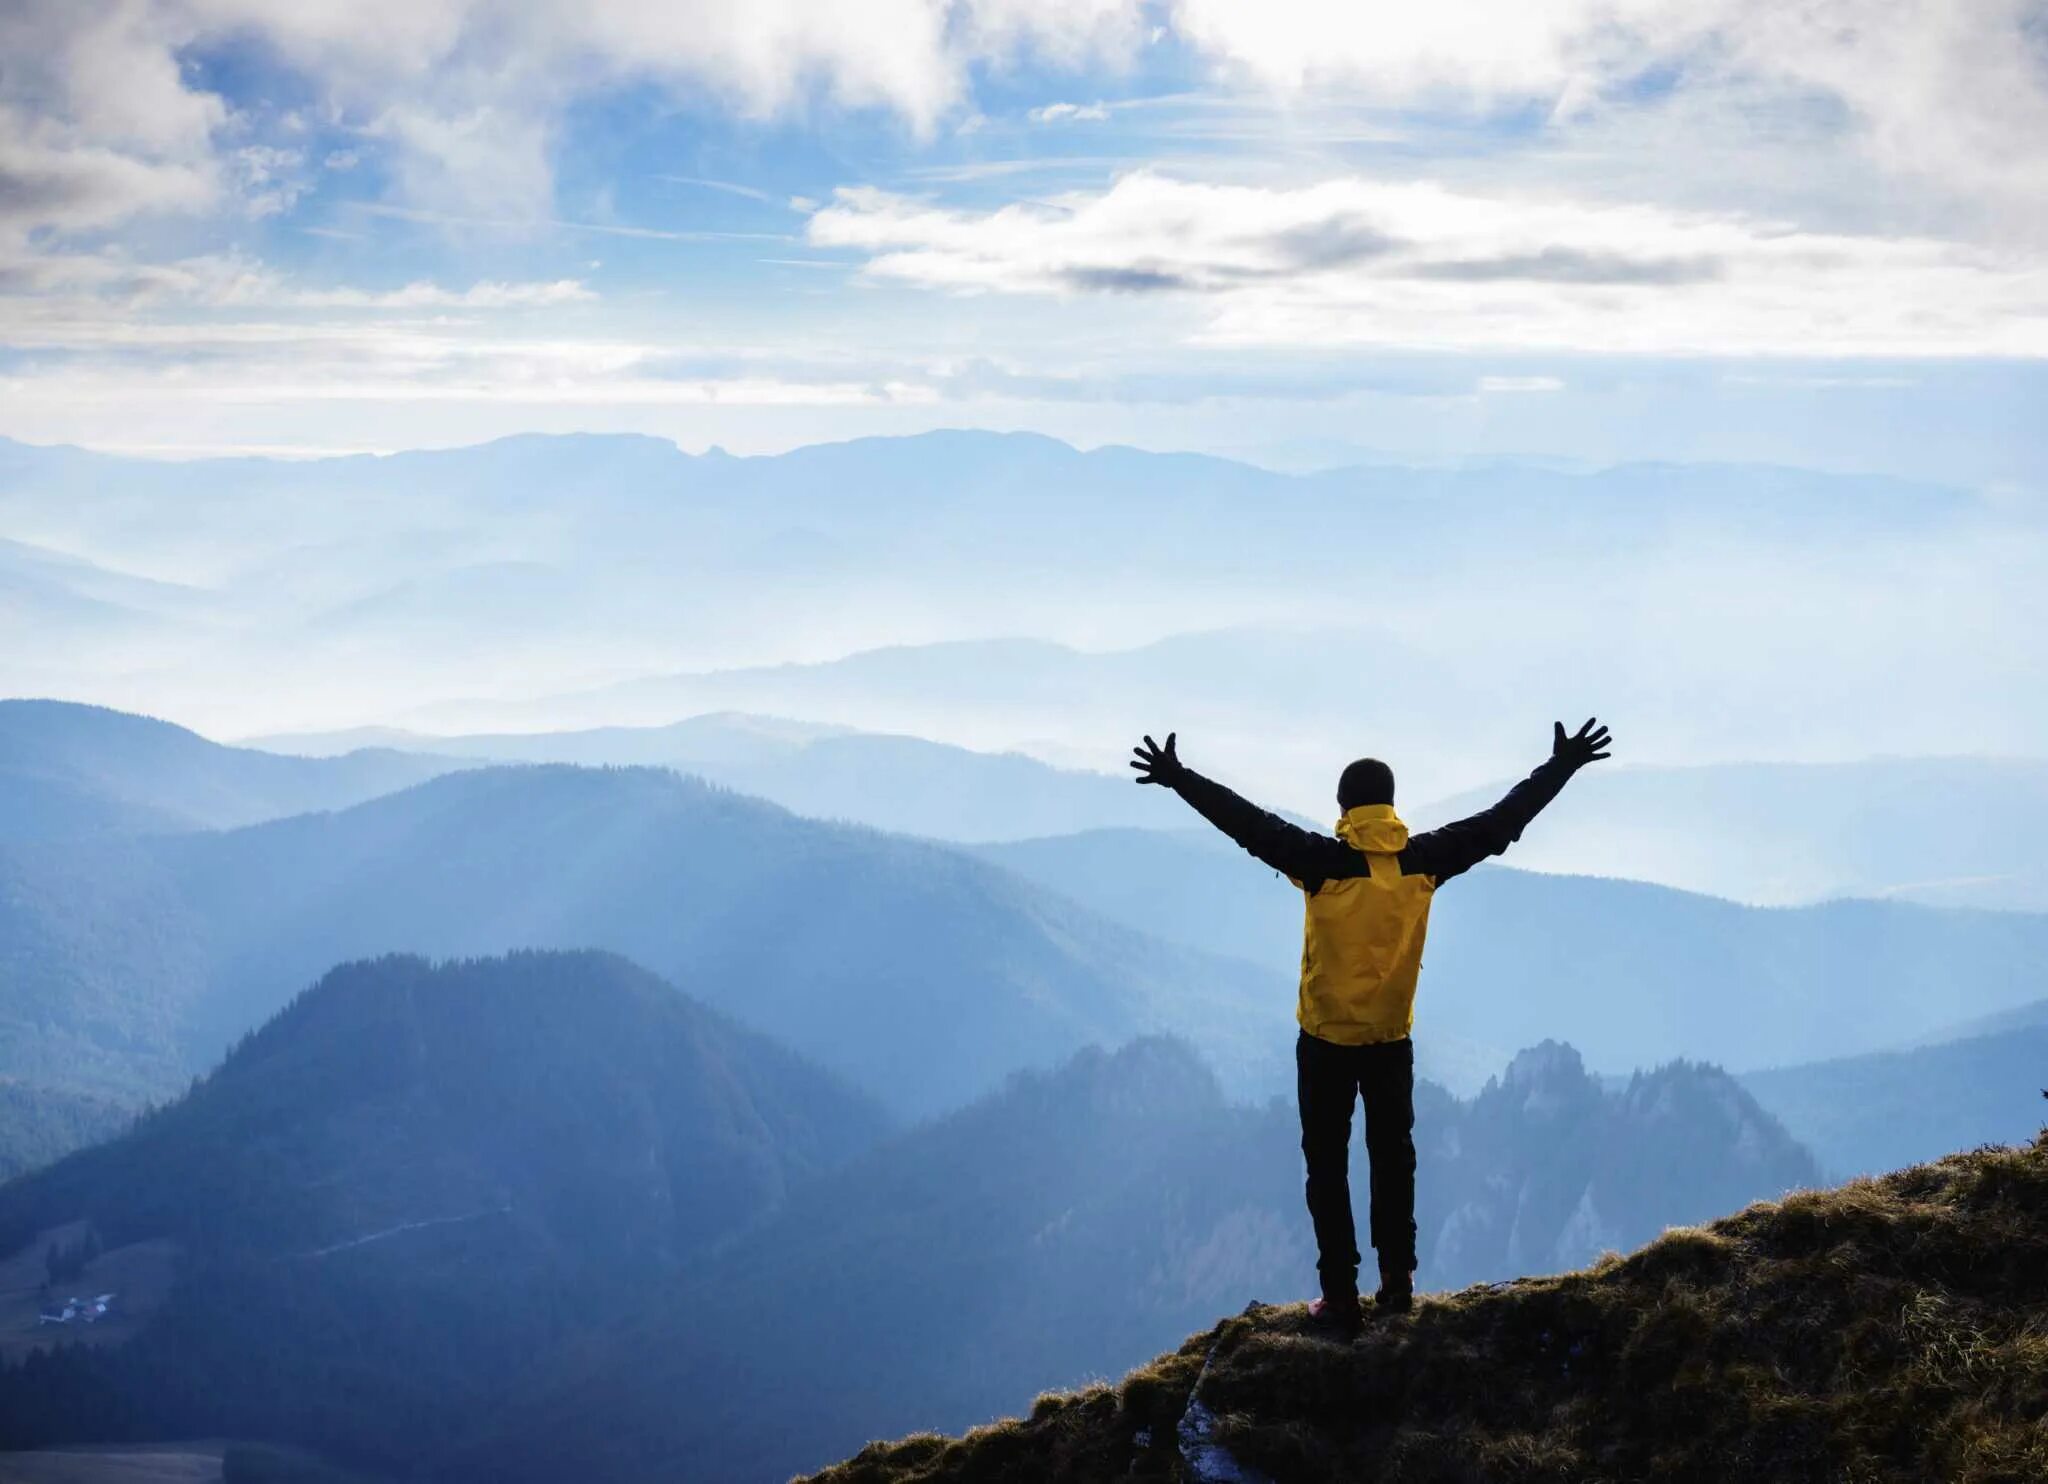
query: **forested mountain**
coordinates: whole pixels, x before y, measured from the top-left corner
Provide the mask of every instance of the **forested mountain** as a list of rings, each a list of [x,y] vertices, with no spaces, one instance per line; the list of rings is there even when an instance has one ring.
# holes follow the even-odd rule
[[[1441,1034],[1465,1045],[1512,1047],[1555,1037],[1577,1046],[1594,1068],[1615,1074],[1681,1057],[1752,1069],[1888,1048],[1943,1032],[1957,1020],[2038,1001],[2048,949],[2048,915],[1930,908],[1901,902],[1843,901],[1790,909],[1762,909],[1633,881],[1550,875],[1488,865],[1444,886],[1433,906],[1427,965],[1417,1006],[1418,1046]],[[1161,938],[1263,964],[1290,964],[1300,953],[1300,893],[1196,820],[1201,832],[1110,831],[976,848],[981,855]],[[1519,863],[1538,840],[1571,833],[1581,778],[1544,814],[1505,859]]]
[[[2040,1094],[2048,1084],[2048,1025],[2037,1022],[1948,1042],[1751,1072],[1741,1075],[1742,1085],[1814,1151],[1828,1172],[1838,1177],[1885,1172],[1950,1150],[2030,1140],[2048,1123],[2048,1108]]]
[[[357,751],[317,760],[220,745],[166,722],[96,707],[49,701],[0,699],[0,842],[71,837],[110,832],[155,832],[237,826],[286,815],[349,806],[447,771],[461,763],[386,749]]]
[[[275,1437],[385,1464],[417,1460],[498,1410],[507,1389],[535,1365],[555,1365],[593,1334],[627,1322],[653,1292],[782,1203],[797,1184],[868,1146],[887,1126],[874,1102],[626,962],[607,955],[534,953],[438,966],[397,957],[339,967],[252,1036],[183,1100],[143,1120],[132,1133],[0,1188],[0,1253],[11,1254],[83,1222],[99,1250],[78,1281],[116,1289],[126,1344],[86,1347],[0,1374],[0,1446],[158,1435]],[[122,1279],[146,1250],[170,1253],[174,1277],[140,1290]]]
[[[440,736],[382,728],[257,739],[254,744],[313,757],[372,746],[478,760],[671,767],[777,803],[802,814],[953,841],[1011,840],[1117,824],[1133,825],[1157,819],[1157,801],[1134,790],[1128,778],[1055,767],[1022,754],[978,752],[910,736],[874,734],[744,713],[711,713],[663,726],[599,728],[577,731]]]
[[[1572,785],[1569,828],[1534,832],[1516,859],[1537,869],[1627,876],[1758,904],[1788,904],[1854,896],[2034,911],[2048,910],[2048,871],[2041,866],[2040,840],[2048,833],[2048,762],[2028,758],[1926,757],[1815,764],[1774,762],[1674,768],[1635,765],[1593,770]],[[1505,783],[1461,794],[1417,811],[1418,823],[1431,823],[1482,807],[1505,789]]]
[[[129,1123],[136,1110],[123,1102],[10,1080],[0,1080],[0,1183],[79,1148],[113,1136]]]
[[[723,1253],[661,1309],[537,1396],[521,1397],[502,1432],[464,1451],[447,1472],[460,1481],[641,1480],[687,1465],[702,1480],[767,1480],[852,1450],[877,1433],[964,1425],[1000,1414],[1034,1392],[1118,1371],[1216,1314],[1311,1288],[1315,1260],[1301,1203],[1298,1128],[1291,1107],[1233,1108],[1185,1048],[1153,1040],[1024,1077],[980,1104],[892,1140],[805,1190],[763,1228]],[[1568,1048],[1550,1045],[1526,1053],[1477,1100],[1461,1103],[1426,1083],[1418,1088],[1420,1280],[1429,1289],[1557,1269],[1816,1178],[1812,1159],[1721,1072],[1682,1064],[1642,1076],[1620,1093],[1603,1093]]]
[[[1172,1027],[1190,1036],[1237,1090],[1282,1086],[1292,1004],[1286,963],[1259,970],[1154,941],[987,864],[934,844],[810,820],[669,772],[544,766],[462,771],[339,813],[302,816],[222,833],[20,846],[0,853],[0,950],[16,968],[0,984],[0,1070],[49,1085],[162,1096],[337,961],[394,951],[463,956],[523,947],[606,947],[648,964],[722,1010],[831,1066],[908,1115],[959,1106],[1019,1067],[1049,1064],[1084,1045]]]

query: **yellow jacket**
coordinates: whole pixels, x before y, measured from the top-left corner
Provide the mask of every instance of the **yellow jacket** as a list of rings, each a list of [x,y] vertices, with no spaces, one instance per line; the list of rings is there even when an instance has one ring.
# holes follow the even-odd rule
[[[1336,836],[1366,857],[1368,873],[1327,881],[1306,896],[1305,925],[1297,1019],[1308,1034],[1339,1044],[1356,1045],[1397,1040],[1409,1035],[1435,881],[1426,875],[1403,873],[1398,855],[1408,843],[1409,832],[1391,805],[1366,805],[1349,810],[1336,825]]]

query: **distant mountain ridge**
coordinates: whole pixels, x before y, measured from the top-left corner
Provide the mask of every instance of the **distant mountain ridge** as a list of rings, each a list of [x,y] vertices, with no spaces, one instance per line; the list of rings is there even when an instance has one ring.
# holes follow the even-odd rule
[[[384,728],[254,739],[255,745],[312,757],[368,745],[478,761],[668,766],[812,816],[958,842],[1005,840],[1120,823],[1134,825],[1156,817],[1156,802],[1138,793],[1127,778],[1052,766],[1017,752],[982,753],[906,735],[876,734],[770,716],[726,712],[701,715],[661,726],[600,728],[576,731],[442,736]]]
[[[466,764],[381,749],[316,760],[224,746],[166,722],[103,708],[56,701],[0,699],[0,841],[231,827],[286,815],[353,805]]]
[[[1740,1083],[1808,1146],[1836,1177],[1874,1174],[1939,1155],[1942,1150],[2030,1140],[2048,1123],[2040,1093],[2048,1081],[2048,1024],[2036,1019],[2001,1031],[1908,1048],[1742,1073]]]
[[[1665,755],[1721,755],[1823,672],[1842,703],[1802,728],[1803,744],[1838,751],[1884,734],[1906,751],[1958,733],[2024,752],[2041,729],[2023,635],[2039,625],[2011,565],[1983,566],[1985,544],[2043,539],[2033,512],[1965,489],[1778,468],[1638,464],[1600,470],[1354,468],[1294,477],[1213,458],[1112,447],[1083,451],[1037,436],[955,431],[818,446],[768,458],[693,457],[651,438],[526,437],[473,448],[291,463],[250,459],[159,463],[13,445],[0,460],[0,525],[16,543],[190,590],[192,602],[151,607],[146,663],[135,662],[135,632],[103,643],[85,615],[67,629],[62,602],[94,596],[45,564],[50,636],[69,673],[54,676],[33,654],[8,654],[0,684],[182,713],[220,732],[272,731],[347,715],[406,718],[458,695],[479,698],[466,716],[443,710],[435,730],[670,721],[684,710],[768,710],[995,749],[1037,743],[1115,755],[1131,726],[1200,725],[1218,769],[1263,778],[1299,807],[1346,749],[1407,755],[1420,790],[1437,794],[1513,763],[1494,736],[1550,720],[1542,654],[1573,653],[1574,691],[1624,705],[1635,736]],[[1074,711],[956,700],[977,678],[963,665],[933,696],[843,699],[839,715],[758,694],[625,711],[626,695],[569,708],[616,676],[771,670],[782,662],[971,636],[1038,636],[1081,648],[1196,640],[1207,634],[1267,629],[1266,652],[1288,681],[1301,757],[1263,758],[1246,733],[1268,727],[1241,640],[1210,642],[1206,661],[1153,655],[1148,685]],[[1757,638],[1758,613],[1731,601],[1732,574],[1762,572],[1817,601],[1768,633],[1778,663],[1725,676],[1691,638],[1703,625]],[[1972,573],[1973,643],[1941,647],[1898,606],[1891,565],[1911,556],[1919,572]],[[1359,553],[1393,571],[1427,572],[1394,622],[1357,602]],[[987,652],[985,690],[1031,681],[1028,657]],[[1632,643],[1604,643],[1598,613],[1630,610]],[[1899,685],[1928,700],[1910,715],[1890,705]]]

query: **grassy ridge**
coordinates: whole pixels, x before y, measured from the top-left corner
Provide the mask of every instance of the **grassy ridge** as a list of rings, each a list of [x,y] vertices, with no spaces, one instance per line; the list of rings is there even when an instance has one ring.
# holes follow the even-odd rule
[[[1281,1481],[1600,1481],[1690,1479],[2021,1482],[2048,1475],[2048,1133],[2029,1146],[1966,1153],[1885,1176],[1760,1204],[1708,1226],[1673,1230],[1628,1258],[1610,1258],[1586,1271],[1425,1299],[1411,1318],[1375,1321],[1356,1345],[1338,1346],[1306,1332],[1301,1306],[1255,1307],[1113,1385],[1040,1398],[1031,1415],[951,1439],[926,1436],[876,1446],[814,1477],[814,1484],[874,1484],[1186,1477],[1174,1430],[1197,1386],[1219,1442],[1241,1463]]]

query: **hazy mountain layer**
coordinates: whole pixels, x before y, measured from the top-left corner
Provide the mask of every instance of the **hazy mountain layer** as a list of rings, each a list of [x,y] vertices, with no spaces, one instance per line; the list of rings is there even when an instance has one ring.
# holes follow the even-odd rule
[[[1572,785],[1569,826],[1535,832],[1517,852],[1517,863],[1542,870],[1623,875],[1760,904],[1786,904],[1852,896],[1903,899],[1935,904],[2048,911],[2048,872],[2042,869],[2040,843],[2048,829],[2048,763],[2029,759],[1929,757],[1823,764],[1752,763],[1677,769],[1631,766],[1591,770]],[[1454,817],[1490,803],[1506,785],[1468,792],[1417,812],[1429,820]]]
[[[2036,1024],[1940,1044],[1745,1073],[1740,1082],[1812,1150],[1831,1173],[1843,1177],[1884,1171],[1952,1149],[2030,1140],[2048,1120],[2041,1089],[2048,1084],[2048,1025]]]
[[[938,839],[961,841],[1008,840],[1157,818],[1157,802],[1138,793],[1127,778],[1051,766],[1020,753],[981,753],[907,736],[855,733],[839,728],[738,713],[713,713],[658,727],[614,727],[580,731],[439,736],[383,728],[259,739],[259,746],[318,757],[369,745],[486,761],[663,766],[694,774],[818,818],[841,820]]]
[[[16,967],[0,987],[0,1069],[43,1084],[162,1095],[337,961],[395,951],[464,956],[522,947],[606,947],[652,965],[744,1023],[768,1031],[913,1115],[960,1105],[1019,1067],[1049,1064],[1084,1045],[1172,1027],[1190,1035],[1239,1091],[1281,1087],[1292,1003],[1284,964],[1264,971],[1159,943],[984,863],[932,844],[812,820],[664,771],[525,767],[462,772],[335,814],[307,815],[231,832],[22,846],[0,853],[0,950]]]
[[[1755,755],[1760,740],[1810,759],[1947,750],[1960,735],[1989,753],[2048,753],[2032,636],[2048,624],[2037,580],[2044,534],[2032,506],[1924,484],[1756,467],[1634,465],[1605,470],[1356,468],[1292,477],[1211,458],[1112,448],[1081,452],[1043,437],[960,432],[819,446],[772,458],[689,457],[653,438],[532,437],[443,452],[283,463],[255,459],[163,464],[8,444],[0,448],[0,531],[35,549],[35,645],[6,655],[0,687],[168,712],[233,733],[421,718],[440,731],[668,722],[705,709],[765,711],[1060,759],[1117,757],[1136,731],[1178,726],[1200,763],[1318,814],[1334,769],[1361,751],[1394,758],[1419,798],[1515,770],[1565,706],[1609,712],[1637,758],[1699,761]],[[1067,646],[944,644],[826,669],[777,669],[881,648],[1017,635]]]

